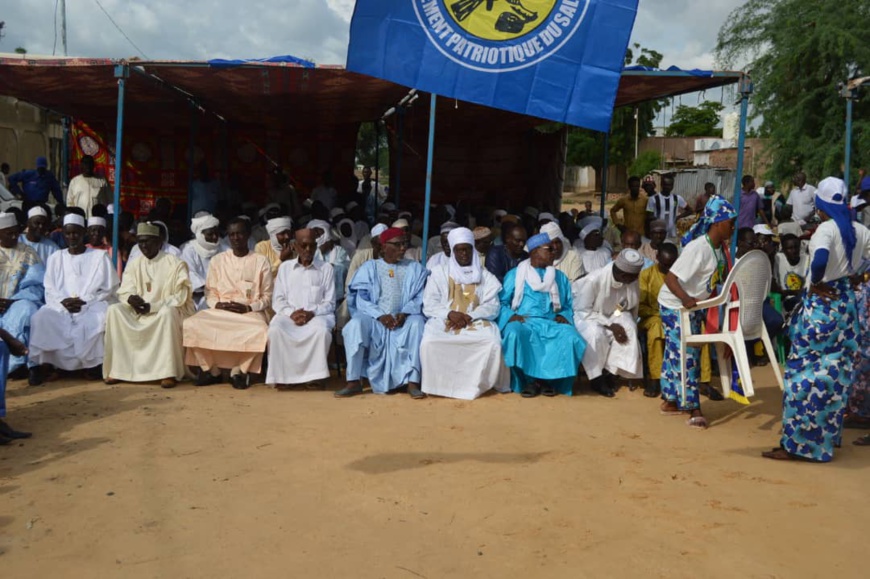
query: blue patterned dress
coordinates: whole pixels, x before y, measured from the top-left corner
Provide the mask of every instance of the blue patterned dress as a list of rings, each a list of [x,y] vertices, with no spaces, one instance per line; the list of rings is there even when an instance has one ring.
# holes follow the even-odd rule
[[[860,333],[859,338],[859,345],[856,351],[855,368],[855,379],[848,397],[848,406],[850,414],[863,418],[870,418],[870,331],[865,330],[870,326],[870,283],[866,282],[860,285],[860,289],[856,291],[859,326]]]
[[[838,294],[827,302],[815,294],[807,293],[790,329],[791,349],[788,357],[784,379],[782,447],[791,454],[815,461],[825,462],[832,461],[834,450],[841,442],[843,418],[848,395],[855,373],[855,360],[859,345],[859,326],[855,296],[848,278],[841,278],[828,283]]]

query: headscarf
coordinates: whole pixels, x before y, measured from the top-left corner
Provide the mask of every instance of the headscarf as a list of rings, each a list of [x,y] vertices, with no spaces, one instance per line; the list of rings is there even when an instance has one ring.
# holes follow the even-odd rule
[[[844,181],[834,177],[829,177],[819,182],[815,197],[815,207],[825,212],[836,224],[839,231],[845,247],[847,259],[851,272],[852,266],[852,256],[857,242],[855,230],[852,219],[851,212],[846,203],[846,196],[848,189]]]
[[[339,235],[350,242],[355,247],[357,246],[359,240],[356,234],[356,229],[354,226],[354,221],[348,218],[341,219],[336,225],[336,226]],[[349,224],[351,232],[350,236],[344,236],[341,230],[342,224]]]
[[[455,282],[463,285],[478,284],[481,282],[482,276],[479,256],[477,251],[472,250],[472,263],[468,266],[461,266],[457,261],[454,249],[456,245],[465,244],[470,244],[474,249],[474,236],[472,231],[463,227],[452,230],[448,235],[448,241],[451,251],[451,255],[449,259],[448,266],[449,275]]]
[[[307,223],[307,228],[312,229],[322,229],[324,232],[317,240],[318,249],[332,239],[331,225],[325,221],[317,219],[313,219]]]
[[[207,241],[204,236],[203,232],[219,226],[219,220],[210,214],[206,214],[199,217],[193,218],[191,222],[191,231],[195,236],[194,245],[194,249],[197,254],[204,259],[209,259],[219,252],[219,242],[212,243]]]
[[[562,241],[562,253],[554,259],[554,266],[559,266],[567,253],[571,249],[571,245],[556,222],[550,222],[543,225],[540,231],[547,234],[551,240],[558,238]]]
[[[517,266],[513,299],[511,305],[511,309],[517,310],[522,302],[525,285],[528,284],[532,290],[549,293],[555,313],[561,312],[561,303],[558,285],[556,281],[556,269],[552,266],[546,267],[543,279],[531,265],[531,259],[526,259]],[[528,239],[527,244],[530,252],[552,241],[547,233],[540,233]]]
[[[405,231],[401,229],[397,228],[387,228],[379,234],[379,240],[382,245],[398,237],[401,237],[405,235]]]
[[[719,195],[712,195],[705,205],[704,211],[695,223],[682,238],[681,245],[685,246],[692,241],[707,234],[711,226],[716,223],[736,218],[737,214],[733,206],[729,202]]]
[[[283,249],[277,238],[277,234],[288,230],[292,230],[293,223],[291,218],[285,216],[271,219],[265,225],[270,241],[270,245],[275,252],[280,253]]]

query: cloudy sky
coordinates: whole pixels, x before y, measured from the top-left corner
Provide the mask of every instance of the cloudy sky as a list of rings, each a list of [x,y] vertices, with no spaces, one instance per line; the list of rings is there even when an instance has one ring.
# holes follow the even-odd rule
[[[255,58],[286,54],[313,59],[319,64],[344,64],[354,0],[242,0],[66,0],[69,55],[118,58],[144,55],[149,59],[172,59],[199,60],[215,58]],[[731,11],[742,4],[743,0],[642,0],[631,41],[664,53],[664,66],[710,68],[713,64],[712,52],[720,25]],[[18,47],[25,47],[30,54],[61,54],[59,23],[55,34],[56,0],[1,0],[0,21],[5,21],[5,35],[0,42],[0,52],[12,52]],[[130,41],[114,26],[100,6],[111,16]],[[684,103],[694,105],[697,100],[690,97]],[[707,97],[719,99],[719,94]]]

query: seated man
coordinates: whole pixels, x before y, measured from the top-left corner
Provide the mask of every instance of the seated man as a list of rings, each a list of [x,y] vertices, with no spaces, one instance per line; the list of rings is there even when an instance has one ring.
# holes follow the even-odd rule
[[[63,231],[68,249],[56,252],[49,257],[44,283],[46,305],[34,314],[31,321],[30,360],[33,365],[31,372],[34,381],[40,384],[44,377],[43,366],[69,371],[88,370],[85,377],[94,380],[102,376],[101,366],[104,354],[104,337],[106,313],[110,303],[116,301],[116,294],[120,281],[107,252],[86,247],[84,240],[86,231],[84,217],[69,212],[64,219]]]
[[[501,351],[501,337],[496,324],[500,309],[499,294],[502,286],[493,275],[481,267],[478,253],[474,246],[474,234],[467,228],[459,228],[449,232],[450,260],[432,270],[424,294],[424,314],[428,317],[421,346],[422,388],[425,393],[467,400],[473,400],[493,388],[502,391],[509,391],[509,376]]]
[[[28,217],[26,231],[20,235],[19,242],[30,247],[36,252],[43,264],[46,264],[49,257],[60,248],[46,236],[50,233],[50,221],[49,214],[44,207],[37,205],[28,210],[27,217]]]
[[[527,233],[523,227],[514,223],[503,220],[502,229],[503,245],[493,245],[488,252],[485,262],[486,269],[491,273],[502,283],[507,273],[516,267],[520,262],[528,257],[524,247],[527,241]]]
[[[529,258],[507,273],[500,296],[501,306],[499,322],[506,365],[511,369],[511,388],[527,399],[538,395],[555,396],[557,392],[567,395],[572,395],[574,382],[586,345],[570,320],[573,310],[571,283],[565,274],[553,268],[554,250],[548,234],[537,234],[528,240]]]
[[[162,388],[172,388],[185,374],[184,357],[182,343],[182,321],[195,312],[187,267],[184,261],[161,250],[163,244],[160,228],[152,223],[144,222],[137,227],[137,245],[141,256],[128,262],[118,293],[120,303],[109,306],[106,318],[105,351],[103,374],[106,383],[161,381]]]
[[[344,298],[344,291],[350,259],[346,251],[337,241],[333,235],[331,225],[326,221],[314,219],[306,226],[313,231],[317,239],[318,246],[317,255],[318,259],[333,266],[335,289],[335,298],[338,302]]]
[[[391,227],[379,235],[383,258],[363,263],[350,283],[347,301],[352,320],[343,328],[342,334],[347,354],[347,387],[334,393],[336,397],[349,397],[362,393],[361,376],[366,375],[374,392],[383,394],[406,386],[412,398],[419,399],[427,396],[420,390],[421,368],[419,351],[425,322],[422,312],[423,292],[428,272],[417,262],[403,259],[408,243],[403,230]]]
[[[295,232],[295,246],[299,257],[282,264],[274,286],[273,299],[274,317],[269,326],[269,361],[266,382],[281,389],[291,384],[309,383],[328,378],[330,374],[327,358],[332,340],[332,330],[335,325],[335,287],[333,267],[315,256],[318,247],[316,233],[309,228]]]
[[[236,218],[228,223],[227,236],[232,248],[215,256],[210,262],[205,291],[208,308],[185,320],[183,324],[183,342],[186,350],[185,364],[201,368],[196,381],[196,386],[206,386],[220,382],[222,370],[229,370],[233,388],[241,390],[250,387],[249,372],[259,373],[267,344],[269,316],[268,311],[271,305],[273,286],[270,264],[266,257],[249,250],[250,225],[247,220]]]
[[[649,240],[643,242],[639,251],[646,258],[655,261],[657,253],[661,245],[665,242],[667,235],[667,223],[663,220],[655,220],[650,223],[650,236]]]
[[[781,253],[777,253],[774,266],[774,287],[783,294],[783,313],[791,313],[800,302],[800,296],[806,284],[806,278],[808,274],[808,256],[802,252],[801,240],[795,235],[789,233],[781,235]]]
[[[43,284],[45,267],[34,250],[19,241],[19,226],[14,213],[0,213],[0,329],[6,330],[14,339],[25,345],[29,343],[31,318],[44,302],[44,289]],[[10,349],[11,354],[7,371],[12,377],[26,377],[26,357],[15,353],[21,348]]]
[[[456,223],[449,221],[441,225],[440,232],[440,243],[441,251],[430,257],[426,262],[426,268],[430,271],[439,266],[448,263],[450,256],[450,246],[448,240],[449,233],[459,227]]]
[[[642,375],[642,363],[637,335],[636,322],[640,298],[637,280],[643,266],[643,258],[637,250],[624,249],[613,262],[575,282],[573,286],[574,302],[574,322],[586,345],[582,363],[593,389],[606,397],[616,396],[614,378],[618,375],[628,379],[640,379]]]
[[[105,218],[101,217],[92,217],[87,220],[87,234],[88,242],[86,245],[87,248],[98,250],[105,251],[111,260],[113,250],[111,245],[107,239],[107,223]]]
[[[205,287],[210,261],[220,252],[219,245],[219,220],[210,214],[206,213],[192,219],[191,226],[191,232],[195,235],[194,239],[184,244],[181,249],[181,258],[187,264],[194,300],[197,310],[202,310],[208,307],[205,297]]]
[[[0,329],[0,446],[5,446],[16,440],[29,438],[33,435],[29,432],[17,431],[13,429],[2,419],[6,417],[6,405],[5,396],[7,377],[7,373],[10,356],[25,357],[28,353],[27,347],[20,341],[16,339],[10,334],[6,330]]]
[[[550,237],[554,250],[555,259],[553,264],[556,269],[564,273],[572,283],[583,275],[583,268],[579,257],[569,241],[564,235],[559,225],[554,222],[548,222],[541,227],[541,233],[545,233]]]
[[[673,243],[665,242],[659,246],[657,253],[657,263],[653,266],[642,270],[639,278],[640,296],[640,303],[638,313],[640,320],[639,326],[646,334],[649,380],[645,388],[644,395],[650,398],[657,398],[660,394],[660,384],[664,347],[664,336],[662,322],[658,300],[658,295],[664,283],[665,278],[671,267],[678,257],[678,249]]]
[[[291,217],[276,217],[266,222],[266,229],[269,235],[268,240],[258,242],[255,247],[255,252],[265,256],[269,260],[273,279],[277,276],[278,270],[282,262],[295,257],[292,240],[292,231],[293,223]]]
[[[602,235],[602,231],[603,221],[599,218],[594,219],[589,219],[589,223],[581,229],[578,240],[573,244],[580,258],[583,269],[583,275],[587,275],[605,266],[612,261],[612,256],[610,251],[604,245],[604,239]]]

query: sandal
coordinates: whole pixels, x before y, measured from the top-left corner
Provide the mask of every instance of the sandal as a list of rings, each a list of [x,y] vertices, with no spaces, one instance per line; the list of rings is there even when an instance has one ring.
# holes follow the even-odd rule
[[[705,416],[693,416],[687,420],[686,424],[690,427],[699,429],[704,430],[708,429],[708,424]]]
[[[555,397],[557,394],[555,387],[549,384],[541,386],[541,395],[548,397]]]
[[[524,387],[521,392],[521,396],[524,398],[532,398],[537,397],[541,392],[541,388],[538,382],[532,382]]]
[[[763,452],[761,453],[762,457],[775,460],[788,461],[800,459],[797,456],[790,453],[781,447],[776,447],[769,451]]]
[[[665,416],[680,416],[684,414],[684,411],[680,410],[676,402],[668,401],[663,401],[660,407],[660,413]]]
[[[870,446],[870,434],[867,434],[862,436],[855,440],[852,444],[856,446]]]

